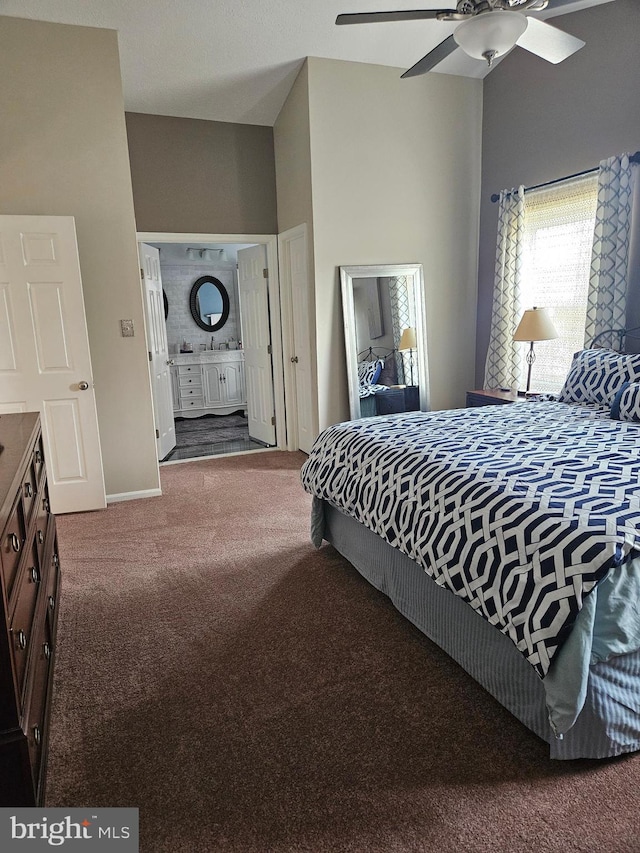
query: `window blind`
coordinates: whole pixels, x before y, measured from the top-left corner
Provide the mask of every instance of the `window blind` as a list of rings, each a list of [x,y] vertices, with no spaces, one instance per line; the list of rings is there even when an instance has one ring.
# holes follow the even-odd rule
[[[560,390],[569,368],[573,353],[583,348],[588,288],[597,201],[598,173],[594,173],[528,192],[525,197],[525,231],[523,251],[523,308],[544,307],[548,309],[559,335],[558,339],[535,343],[535,361],[532,373],[532,391],[554,393]],[[525,357],[529,345],[522,344],[522,375],[526,375]]]

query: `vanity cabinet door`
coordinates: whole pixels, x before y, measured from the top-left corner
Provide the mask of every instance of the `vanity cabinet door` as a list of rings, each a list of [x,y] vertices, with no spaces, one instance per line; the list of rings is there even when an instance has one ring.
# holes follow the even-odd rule
[[[245,402],[244,379],[244,363],[241,361],[226,364],[223,368],[223,386],[225,402],[229,404],[242,404]]]
[[[224,366],[213,363],[203,365],[204,383],[204,401],[206,407],[210,407],[219,406],[224,404],[223,374]]]

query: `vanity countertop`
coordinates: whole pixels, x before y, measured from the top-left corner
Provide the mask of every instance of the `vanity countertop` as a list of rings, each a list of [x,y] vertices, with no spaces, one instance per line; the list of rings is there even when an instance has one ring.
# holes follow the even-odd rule
[[[177,364],[183,363],[198,363],[215,362],[244,359],[244,350],[207,350],[207,351],[188,353],[180,353],[170,354],[170,358]]]

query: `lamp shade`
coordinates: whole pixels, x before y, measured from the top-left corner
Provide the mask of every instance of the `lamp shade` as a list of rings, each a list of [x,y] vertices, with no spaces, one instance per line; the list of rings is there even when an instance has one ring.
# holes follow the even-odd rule
[[[534,308],[525,310],[523,315],[513,336],[513,341],[541,341],[554,339],[559,337],[547,311],[548,309],[535,307]]]
[[[528,20],[523,14],[513,11],[492,11],[479,14],[460,24],[453,33],[453,37],[456,43],[470,56],[477,59],[487,59],[488,55],[492,57],[501,55],[511,50],[527,28]]]
[[[417,347],[416,340],[416,331],[414,327],[408,327],[403,330],[398,347],[399,351],[414,349]]]

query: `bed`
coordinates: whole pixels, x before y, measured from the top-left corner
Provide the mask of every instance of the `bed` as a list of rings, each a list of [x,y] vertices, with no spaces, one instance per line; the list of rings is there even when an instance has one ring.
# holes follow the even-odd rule
[[[604,349],[577,352],[559,399],[518,402],[512,405],[425,413],[413,412],[340,423],[321,432],[301,472],[303,486],[313,495],[312,537],[316,546],[326,539],[405,615],[548,745],[554,759],[602,758],[640,750],[640,355],[625,355]]]

